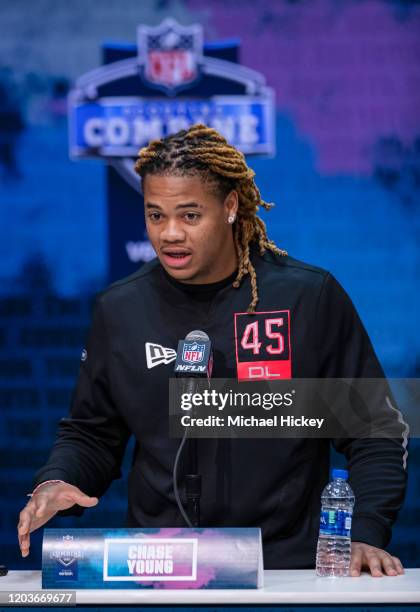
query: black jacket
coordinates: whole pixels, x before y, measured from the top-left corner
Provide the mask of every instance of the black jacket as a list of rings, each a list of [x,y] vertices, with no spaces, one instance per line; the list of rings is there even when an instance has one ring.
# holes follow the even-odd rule
[[[173,376],[174,361],[148,367],[145,345],[149,343],[176,350],[178,341],[193,329],[202,329],[211,337],[214,353],[214,377],[237,377],[234,314],[246,312],[251,296],[250,282],[247,276],[238,290],[223,283],[207,287],[209,299],[204,295],[206,287],[191,288],[168,277],[158,260],[153,260],[131,276],[113,284],[97,298],[87,346],[87,357],[82,363],[69,417],[61,420],[57,439],[48,462],[37,474],[36,483],[55,478],[74,484],[90,495],[101,496],[114,478],[120,477],[120,467],[127,441],[131,433],[137,438],[128,488],[128,527],[166,527],[184,525],[175,501],[172,482],[172,469],[179,440],[168,438],[168,378]],[[329,439],[203,439],[198,441],[200,470],[204,483],[201,503],[202,525],[207,526],[258,526],[262,527],[265,568],[310,568],[314,566],[322,487],[329,481]],[[288,311],[283,356],[294,378],[383,377],[383,372],[365,330],[348,296],[330,273],[288,257],[267,253],[263,256],[253,255],[260,295],[257,312]],[[351,539],[384,548],[389,541],[392,525],[403,500],[406,482],[406,446],[405,427],[401,424],[401,439],[332,439],[335,448],[346,456],[356,500]]]

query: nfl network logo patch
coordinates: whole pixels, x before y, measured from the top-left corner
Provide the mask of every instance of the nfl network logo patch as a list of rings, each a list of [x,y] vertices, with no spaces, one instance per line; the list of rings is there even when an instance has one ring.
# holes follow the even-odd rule
[[[205,349],[205,345],[196,343],[197,342],[187,343],[185,342],[183,346],[183,352],[182,359],[186,362],[192,364],[196,364],[202,362],[204,358]]]

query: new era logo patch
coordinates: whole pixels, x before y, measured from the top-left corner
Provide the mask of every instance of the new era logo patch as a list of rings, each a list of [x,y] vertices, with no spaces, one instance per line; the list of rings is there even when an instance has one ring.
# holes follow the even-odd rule
[[[176,359],[176,352],[174,349],[168,348],[158,344],[147,342],[145,345],[146,358],[147,368],[150,369],[158,365],[164,364],[168,364]]]

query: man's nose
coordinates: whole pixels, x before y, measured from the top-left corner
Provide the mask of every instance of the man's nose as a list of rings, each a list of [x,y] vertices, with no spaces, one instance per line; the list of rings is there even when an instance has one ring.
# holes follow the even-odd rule
[[[185,240],[185,232],[178,221],[175,219],[169,219],[165,225],[161,233],[161,240],[168,242],[181,242]]]

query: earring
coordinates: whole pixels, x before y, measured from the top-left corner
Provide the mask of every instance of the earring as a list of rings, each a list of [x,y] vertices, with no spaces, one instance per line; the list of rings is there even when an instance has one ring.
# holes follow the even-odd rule
[[[228,222],[229,224],[233,224],[235,220],[235,215],[233,214],[228,217]]]

